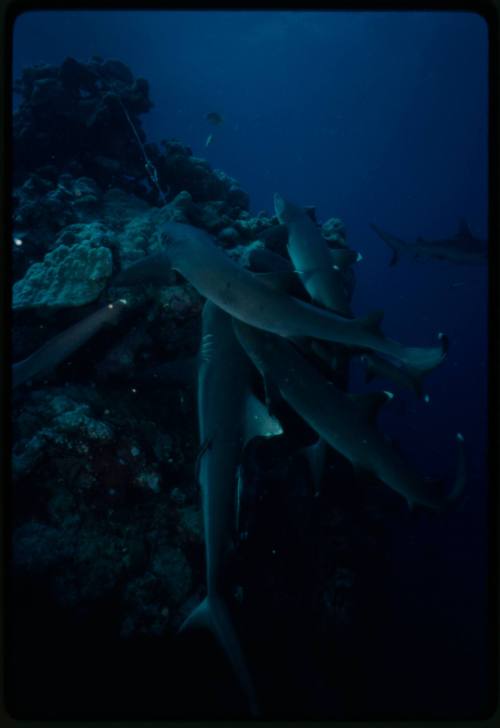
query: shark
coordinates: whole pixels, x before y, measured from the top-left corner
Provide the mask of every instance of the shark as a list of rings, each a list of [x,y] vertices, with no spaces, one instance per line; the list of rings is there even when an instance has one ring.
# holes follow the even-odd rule
[[[274,198],[275,212],[281,224],[286,224],[288,232],[288,253],[306,288],[313,302],[343,316],[352,317],[349,292],[345,282],[345,273],[352,264],[362,257],[350,249],[331,249],[317,226],[303,208],[286,200],[276,192]]]
[[[12,385],[14,389],[29,381],[37,378],[47,373],[64,361],[104,327],[117,324],[128,304],[125,299],[120,299],[105,305],[49,340],[27,358],[12,365]]]
[[[251,392],[250,384],[253,366],[237,341],[232,326],[231,317],[208,299],[202,312],[202,337],[198,361],[198,416],[201,447],[197,467],[201,490],[205,540],[207,596],[181,626],[181,631],[194,627],[206,627],[214,634],[233,668],[247,699],[251,713],[257,715],[259,710],[254,686],[224,596],[224,579],[228,557],[232,550],[237,518],[238,470],[246,444],[256,436],[271,437],[283,433],[280,423],[268,413],[265,407]]]
[[[344,393],[324,377],[286,340],[258,330],[235,320],[233,324],[238,339],[264,379],[271,378],[286,401],[324,441],[349,460],[355,469],[368,473],[405,498],[411,509],[416,505],[435,510],[446,510],[455,505],[462,497],[466,479],[463,435],[457,433],[458,453],[455,479],[450,491],[446,493],[442,484],[423,478],[390,443],[376,425],[377,414],[381,406],[393,397],[392,393],[382,392],[363,394],[352,394]]]
[[[419,236],[414,244],[410,244],[386,232],[374,224],[370,224],[371,229],[392,249],[392,255],[389,265],[393,267],[398,261],[401,253],[409,255],[415,259],[428,259],[443,260],[460,264],[483,264],[487,262],[487,241],[474,237],[465,221],[461,219],[457,233],[452,238],[437,240],[425,240]]]
[[[274,198],[275,210],[279,220],[288,226],[288,252],[295,266],[311,272],[306,274],[304,285],[314,302],[343,315],[352,317],[350,305],[352,293],[346,274],[351,271],[351,266],[360,259],[359,254],[347,248],[339,250],[331,250],[325,239],[311,220],[298,205],[287,201],[276,192]],[[399,385],[413,388],[421,396],[421,378],[435,367],[431,365],[426,368],[418,367],[415,370],[409,362],[402,366],[372,354],[363,357],[368,365],[367,378],[376,375],[388,377]],[[334,347],[330,350],[323,348],[323,358],[338,363],[340,371],[346,370],[350,352],[340,347]],[[448,338],[442,337],[443,350],[447,349]]]
[[[234,261],[218,246],[206,231],[183,223],[166,222],[162,226],[163,250],[141,259],[122,271],[114,280],[113,286],[124,286],[167,281],[170,270],[174,269],[182,275],[203,295],[236,319],[282,337],[296,337],[305,336],[363,349],[369,349],[392,357],[423,371],[434,367],[444,359],[445,353],[440,336],[438,345],[433,347],[408,347],[384,336],[380,328],[383,313],[379,311],[362,318],[347,318],[300,300],[274,287],[270,286]]]

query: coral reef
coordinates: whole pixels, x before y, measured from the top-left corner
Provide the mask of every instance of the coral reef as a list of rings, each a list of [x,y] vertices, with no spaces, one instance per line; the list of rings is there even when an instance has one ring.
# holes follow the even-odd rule
[[[49,595],[43,615],[73,613],[80,625],[97,613],[111,614],[112,633],[121,640],[171,638],[204,591],[203,533],[196,470],[198,449],[194,381],[188,363],[198,353],[202,296],[174,272],[166,286],[120,291],[133,310],[125,324],[100,332],[56,370],[17,391],[13,403],[13,443],[14,507],[13,554],[18,599],[28,604],[33,583],[43,583]],[[15,87],[22,100],[14,118],[14,157],[13,232],[22,244],[14,243],[13,354],[15,362],[86,315],[83,305],[114,300],[113,275],[161,246],[159,227],[165,221],[186,222],[204,229],[240,264],[257,270],[254,253],[265,250],[286,256],[286,230],[273,216],[249,213],[249,198],[235,180],[198,158],[178,140],[163,141],[160,147],[147,143],[139,116],[152,108],[148,84],[119,61],[96,58],[84,63],[69,58],[59,67],[45,65],[25,69]],[[260,644],[255,635],[254,658],[265,672],[268,642],[284,647],[277,669],[287,671],[287,643],[297,624],[305,624],[317,652],[305,683],[319,679],[325,652],[340,654],[331,669],[335,680],[357,634],[377,614],[365,592],[367,571],[383,573],[386,526],[380,521],[381,504],[388,513],[400,508],[391,495],[373,497],[362,481],[353,485],[351,472],[342,458],[329,451],[326,468],[336,470],[336,492],[312,493],[305,464],[296,450],[311,434],[287,412],[291,433],[278,457],[265,445],[250,458],[255,488],[248,488],[247,533],[240,541],[229,578],[234,610],[244,625],[264,624]],[[345,228],[333,217],[320,228],[332,247],[345,246]],[[304,684],[304,676],[290,676],[291,685]],[[372,557],[368,568],[361,563],[368,549]],[[305,642],[297,649],[308,655]]]
[[[70,235],[78,240],[69,246],[62,242],[53,250],[48,252],[41,263],[34,263],[23,278],[15,283],[13,289],[13,309],[40,307],[56,309],[71,306],[81,306],[96,300],[103,291],[112,272],[112,255],[110,249],[105,246],[100,225],[90,223],[81,231],[72,230]]]

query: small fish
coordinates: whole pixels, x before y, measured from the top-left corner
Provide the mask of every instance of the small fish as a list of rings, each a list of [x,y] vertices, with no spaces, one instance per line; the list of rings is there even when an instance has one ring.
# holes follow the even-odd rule
[[[205,115],[205,119],[206,119],[211,123],[215,125],[220,125],[225,122],[224,121],[223,117],[217,112],[210,112]]]
[[[213,139],[213,135],[214,134],[210,133],[207,138],[206,140],[205,147],[208,147],[211,143]]]

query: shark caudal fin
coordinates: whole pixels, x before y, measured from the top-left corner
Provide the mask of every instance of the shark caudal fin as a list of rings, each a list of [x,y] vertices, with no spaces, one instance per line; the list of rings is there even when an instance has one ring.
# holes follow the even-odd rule
[[[211,596],[205,598],[192,612],[182,625],[179,631],[182,633],[191,629],[204,628],[209,630],[215,637],[229,661],[248,700],[248,704],[252,717],[258,717],[260,713],[252,680],[245,661],[238,637],[235,630],[227,608],[223,600],[217,596]]]
[[[407,247],[407,243],[394,236],[390,235],[379,228],[374,224],[370,223],[371,229],[391,248],[392,252],[392,256],[389,262],[389,266],[394,266],[399,260],[399,253],[403,248]]]

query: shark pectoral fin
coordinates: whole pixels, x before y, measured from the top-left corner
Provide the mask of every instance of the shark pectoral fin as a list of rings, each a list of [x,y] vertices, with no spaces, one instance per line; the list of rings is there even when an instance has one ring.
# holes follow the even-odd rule
[[[325,465],[327,444],[325,440],[320,437],[314,444],[304,448],[301,451],[305,456],[308,462],[315,493],[319,493],[321,488],[320,488],[323,477]]]
[[[244,444],[248,443],[253,438],[259,436],[270,437],[282,434],[283,429],[280,423],[274,416],[270,414],[266,406],[258,399],[253,394],[249,393],[247,397],[245,417],[245,425]]]
[[[384,404],[393,399],[393,393],[386,391],[380,392],[372,392],[364,394],[352,394],[348,395],[351,400],[359,409],[364,415],[369,422],[375,422],[380,409]]]
[[[301,282],[305,285],[311,278],[319,273],[324,272],[324,269],[320,267],[313,267],[315,268],[295,270],[294,272],[299,276]]]

